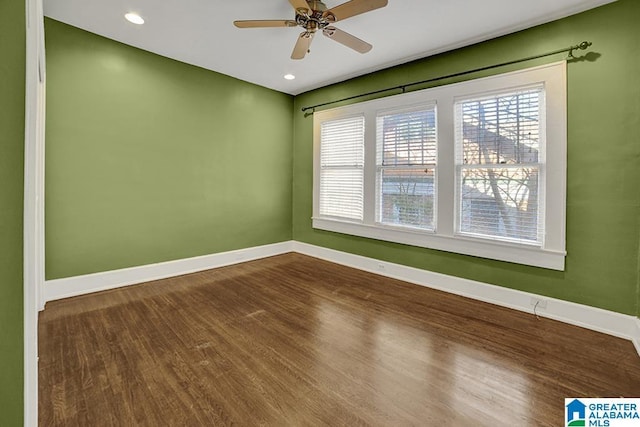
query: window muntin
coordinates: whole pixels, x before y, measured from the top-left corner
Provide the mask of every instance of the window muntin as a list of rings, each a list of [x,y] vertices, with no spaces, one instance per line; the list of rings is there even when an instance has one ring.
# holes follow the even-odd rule
[[[544,206],[544,189],[540,187],[541,175],[544,171],[541,161],[541,125],[544,121],[544,87],[539,86],[530,88],[514,89],[489,96],[458,100],[455,105],[457,186],[457,232],[472,236],[530,244],[541,245],[544,232],[544,223],[540,214]]]

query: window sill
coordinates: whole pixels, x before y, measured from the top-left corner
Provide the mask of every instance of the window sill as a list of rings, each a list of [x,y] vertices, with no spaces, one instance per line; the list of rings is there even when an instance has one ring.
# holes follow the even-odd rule
[[[325,218],[313,217],[312,222],[313,228],[323,230],[409,245],[496,260],[556,270],[564,271],[565,258],[566,252],[543,249],[533,246],[458,236],[450,236],[440,235],[433,232],[365,224]]]

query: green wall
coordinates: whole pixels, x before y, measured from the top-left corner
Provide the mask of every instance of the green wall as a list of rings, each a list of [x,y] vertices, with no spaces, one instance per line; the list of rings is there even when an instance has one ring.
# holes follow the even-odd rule
[[[23,421],[23,253],[23,171],[25,121],[25,2],[18,0],[2,0],[0,4],[0,94],[0,426],[20,426]]]
[[[636,26],[640,3],[633,0],[620,0],[609,5],[525,31],[400,66],[292,97],[113,42],[52,20],[46,20],[48,75],[47,111],[46,224],[47,279],[52,279],[189,257],[292,239],[371,257],[630,314],[640,314],[640,194],[639,190],[640,124],[640,57],[635,54],[640,38]],[[373,90],[510,60],[575,44],[585,39],[594,42],[587,59],[568,63],[569,106],[567,240],[566,271],[559,272],[315,230],[311,229],[312,181],[312,118],[302,115],[300,107]],[[560,55],[520,65],[520,67],[563,59]],[[494,72],[517,69],[514,65]]]
[[[640,155],[640,86],[638,82],[640,67],[638,19],[640,15],[640,3],[636,0],[621,0],[612,4],[548,24],[462,49],[407,64],[296,96],[294,113],[293,236],[295,240],[428,270],[490,283],[628,314],[639,315],[638,278],[639,211]],[[585,39],[593,42],[588,59],[568,64],[568,161],[567,246],[566,271],[560,272],[395,244],[312,229],[312,117],[303,117],[302,107],[401,84],[430,78],[550,51],[579,43]],[[565,58],[560,55],[544,61],[555,61]],[[539,64],[543,61],[536,61],[519,67]],[[509,67],[494,72],[510,71]]]
[[[45,19],[47,61],[46,196],[46,278],[53,279],[215,253],[283,241],[291,240],[292,120],[293,97],[127,46],[50,19]]]

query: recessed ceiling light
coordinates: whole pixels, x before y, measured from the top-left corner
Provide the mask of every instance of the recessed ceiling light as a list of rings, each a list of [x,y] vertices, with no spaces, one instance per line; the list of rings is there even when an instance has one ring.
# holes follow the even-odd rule
[[[288,74],[284,75],[284,78],[288,80],[292,80],[296,78],[295,77],[293,74]]]
[[[134,24],[141,25],[145,22],[143,18],[137,14],[135,13],[130,12],[125,14],[125,18],[130,22]]]

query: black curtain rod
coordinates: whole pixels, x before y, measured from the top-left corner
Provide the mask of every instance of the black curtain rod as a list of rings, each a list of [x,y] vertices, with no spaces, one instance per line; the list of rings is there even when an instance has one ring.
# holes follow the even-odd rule
[[[482,67],[455,73],[420,81],[405,84],[378,90],[369,92],[319,104],[302,108],[302,112],[329,105],[358,98],[400,89],[404,93],[408,87],[434,82],[450,78],[452,78],[505,66],[528,61],[554,55],[565,52],[569,52],[569,59],[574,58],[573,51],[578,50],[584,50],[591,46],[592,42],[584,41],[579,44],[565,48],[541,54],[501,63]]]

